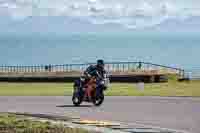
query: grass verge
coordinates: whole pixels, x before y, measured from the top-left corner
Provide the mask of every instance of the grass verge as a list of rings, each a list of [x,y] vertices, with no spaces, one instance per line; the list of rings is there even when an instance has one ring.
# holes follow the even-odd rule
[[[107,96],[191,96],[195,97],[200,96],[200,81],[181,82],[177,82],[177,81],[172,80],[166,83],[157,83],[145,84],[145,88],[144,91],[142,91],[138,90],[136,84],[132,83],[115,83],[111,84],[108,90],[106,93]],[[67,95],[71,96],[73,91],[72,87],[72,83],[0,83],[0,96],[62,96]]]
[[[75,128],[71,128],[65,127],[62,125],[54,125],[49,122],[43,122],[35,121],[28,119],[24,118],[26,117],[21,117],[11,114],[7,114],[3,113],[5,114],[0,114],[0,133],[89,133],[88,131],[81,129]]]

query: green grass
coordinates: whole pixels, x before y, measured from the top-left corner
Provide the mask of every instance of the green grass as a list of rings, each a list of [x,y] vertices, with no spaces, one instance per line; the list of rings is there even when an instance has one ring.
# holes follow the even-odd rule
[[[34,120],[27,119],[26,117],[22,116],[18,116],[11,114],[2,114],[1,112],[0,117],[0,133],[89,133],[88,131],[81,129],[76,128],[72,128],[64,127],[63,125],[59,124],[55,125],[47,121],[48,122],[42,122]]]
[[[138,90],[135,84],[113,84],[111,88],[106,94],[110,96],[114,95],[123,96],[194,96],[200,96],[200,82],[198,81],[193,81],[189,82],[175,82],[163,83],[159,83],[145,84],[145,88],[144,91],[142,91]]]
[[[200,96],[200,81],[181,82],[177,82],[177,81],[172,80],[167,83],[159,83],[145,84],[145,90],[141,91],[136,88],[136,84],[132,83],[115,83],[111,84],[107,92],[106,90],[106,95],[111,96]],[[55,96],[72,95],[72,83],[0,83],[0,96]]]
[[[54,96],[67,95],[71,95],[73,90],[72,88],[73,84],[71,83],[0,83],[0,95],[3,96]]]

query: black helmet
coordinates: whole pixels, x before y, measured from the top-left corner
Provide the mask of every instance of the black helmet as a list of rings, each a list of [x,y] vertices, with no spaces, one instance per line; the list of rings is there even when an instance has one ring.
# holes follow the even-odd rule
[[[97,60],[97,65],[103,67],[104,65],[104,61],[102,59],[98,59],[100,60]]]

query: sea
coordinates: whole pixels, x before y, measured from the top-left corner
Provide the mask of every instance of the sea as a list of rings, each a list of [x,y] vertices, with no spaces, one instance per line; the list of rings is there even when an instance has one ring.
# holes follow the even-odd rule
[[[103,59],[107,62],[118,61],[141,61],[148,62],[187,69],[200,69],[200,34],[194,33],[157,33],[131,32],[125,33],[69,33],[61,35],[42,35],[38,34],[20,35],[10,35],[8,34],[4,35],[0,34],[0,65],[30,65],[53,64],[60,64],[83,63],[94,62],[98,59]]]

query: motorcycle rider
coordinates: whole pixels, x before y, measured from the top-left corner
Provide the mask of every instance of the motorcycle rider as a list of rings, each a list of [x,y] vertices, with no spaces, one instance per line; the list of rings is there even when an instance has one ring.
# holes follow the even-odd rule
[[[84,72],[84,78],[83,85],[87,84],[90,79],[94,77],[98,80],[96,80],[97,83],[97,87],[98,85],[105,77],[106,71],[104,67],[104,61],[102,59],[98,59],[100,60],[97,60],[97,64],[95,65],[90,65]],[[101,88],[106,89],[106,86],[101,86]],[[95,88],[98,89],[98,88],[99,87]],[[90,94],[89,92],[88,94]]]
[[[92,77],[101,78],[99,79],[104,79],[105,77],[103,76],[107,73],[106,72],[104,68],[104,61],[102,59],[98,59],[100,60],[97,60],[97,64],[95,65],[90,65],[84,72],[84,76],[86,79],[90,79]]]

